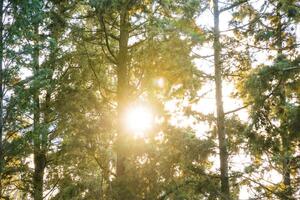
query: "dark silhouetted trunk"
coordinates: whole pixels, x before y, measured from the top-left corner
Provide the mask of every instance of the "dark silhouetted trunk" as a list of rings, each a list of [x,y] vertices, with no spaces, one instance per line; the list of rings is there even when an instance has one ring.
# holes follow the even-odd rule
[[[42,147],[43,139],[43,135],[41,127],[41,113],[40,102],[39,97],[40,93],[39,89],[36,89],[36,90],[33,97],[34,109],[33,118],[34,116],[33,123],[33,130],[34,136],[33,140],[34,144],[34,163],[33,186],[33,199],[36,200],[42,200],[43,198],[43,183],[45,166],[46,162],[46,158],[44,149]],[[33,54],[34,76],[37,76],[39,73],[39,56],[40,52],[39,48],[39,36],[38,25],[36,25],[35,29],[35,33],[38,39],[35,43],[35,48]]]
[[[126,172],[125,166],[126,154],[126,136],[124,124],[124,116],[125,110],[127,106],[128,90],[128,41],[129,37],[128,12],[125,5],[120,12],[120,23],[119,46],[119,52],[117,58],[117,79],[118,77],[117,88],[118,118],[117,153],[117,170],[116,168],[117,181],[119,185],[116,198],[118,200],[125,200],[126,198],[123,191],[126,191],[126,186],[124,176]]]
[[[118,147],[119,151],[117,153],[117,176],[123,176],[125,171],[124,161],[125,159],[123,150],[124,144],[125,135],[123,120],[122,118],[127,105],[127,98],[128,98],[127,94],[128,86],[127,88],[128,82],[127,72],[128,58],[128,40],[129,36],[128,23],[128,12],[125,8],[121,10],[120,21],[120,32],[119,51],[117,63],[118,65],[117,73],[118,81],[117,91],[118,111],[119,124],[118,131]]]

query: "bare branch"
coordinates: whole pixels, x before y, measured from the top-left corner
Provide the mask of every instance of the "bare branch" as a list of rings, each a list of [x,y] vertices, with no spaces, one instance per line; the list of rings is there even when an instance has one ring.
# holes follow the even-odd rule
[[[227,7],[220,9],[220,13],[227,11],[236,7],[242,4],[247,2],[249,0],[241,0],[237,1],[236,3],[234,3],[231,5]]]
[[[111,49],[109,43],[108,39],[108,35],[105,24],[102,14],[101,16],[100,14],[99,19],[100,23],[103,29],[103,31],[105,36],[105,40],[106,46],[110,54],[113,58],[114,61],[117,62],[117,59],[115,55]]]
[[[245,106],[240,107],[230,111],[224,113],[224,115],[225,115],[229,114],[234,113],[243,109],[247,108],[249,105],[245,105]]]

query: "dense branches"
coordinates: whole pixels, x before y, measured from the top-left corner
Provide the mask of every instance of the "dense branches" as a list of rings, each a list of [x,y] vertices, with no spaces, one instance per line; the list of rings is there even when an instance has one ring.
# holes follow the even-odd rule
[[[69,1],[45,0],[21,0],[17,1],[3,0],[0,4],[0,199],[53,199],[122,200],[189,199],[297,199],[299,191],[299,145],[300,121],[299,32],[299,3],[295,0],[235,0],[227,1],[187,0],[151,0],[147,1],[119,0],[75,0]]]

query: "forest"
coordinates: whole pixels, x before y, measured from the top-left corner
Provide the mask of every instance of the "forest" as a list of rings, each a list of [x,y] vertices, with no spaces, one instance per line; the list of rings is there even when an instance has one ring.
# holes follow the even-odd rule
[[[300,0],[0,0],[0,200],[270,200],[300,200]]]

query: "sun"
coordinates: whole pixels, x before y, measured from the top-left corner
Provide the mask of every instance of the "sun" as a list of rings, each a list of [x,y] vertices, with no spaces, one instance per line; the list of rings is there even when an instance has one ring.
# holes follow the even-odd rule
[[[150,130],[152,128],[153,124],[153,114],[150,108],[142,105],[135,105],[137,106],[133,106],[128,109],[125,116],[125,123],[128,130],[131,133],[138,137],[144,137],[146,132]]]

